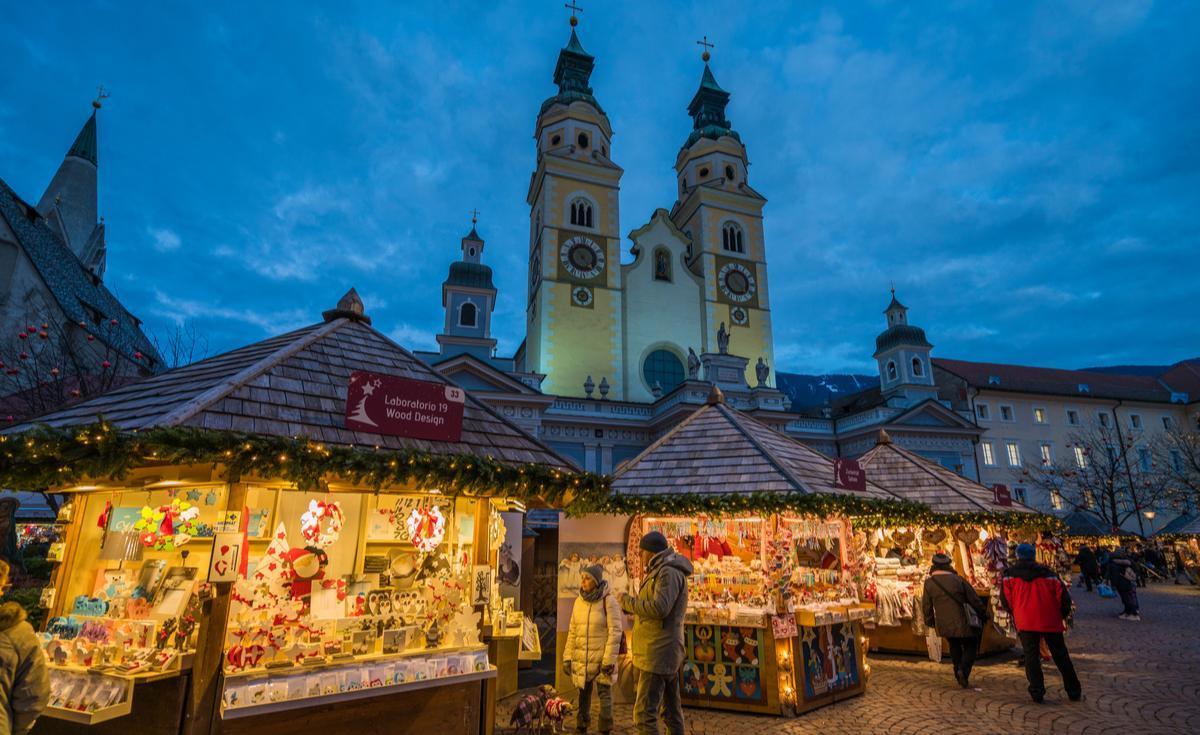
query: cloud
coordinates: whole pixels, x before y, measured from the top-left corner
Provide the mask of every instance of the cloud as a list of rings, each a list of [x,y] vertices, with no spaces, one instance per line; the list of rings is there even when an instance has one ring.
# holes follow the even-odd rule
[[[304,309],[296,308],[273,311],[262,311],[251,309],[226,307],[171,295],[155,287],[153,291],[155,304],[152,308],[153,313],[168,320],[177,325],[182,325],[190,320],[220,320],[231,321],[254,326],[263,334],[272,335],[279,334],[296,329],[311,322],[311,316]]]
[[[164,228],[156,228],[150,227],[148,232],[153,241],[153,247],[160,252],[171,252],[179,249],[181,242],[179,235],[175,231]]]
[[[437,350],[438,346],[434,332],[405,323],[401,323],[388,331],[389,338],[408,350]]]

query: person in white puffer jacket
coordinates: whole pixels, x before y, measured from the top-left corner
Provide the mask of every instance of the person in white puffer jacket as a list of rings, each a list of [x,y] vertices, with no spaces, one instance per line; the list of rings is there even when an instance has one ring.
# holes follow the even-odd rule
[[[577,731],[583,733],[587,731],[590,720],[591,696],[594,689],[599,698],[599,732],[603,734],[611,733],[613,726],[612,701],[612,686],[616,680],[617,661],[622,633],[622,613],[618,602],[604,579],[602,565],[583,566],[579,596],[575,600],[569,624],[563,659],[563,671],[579,690]]]

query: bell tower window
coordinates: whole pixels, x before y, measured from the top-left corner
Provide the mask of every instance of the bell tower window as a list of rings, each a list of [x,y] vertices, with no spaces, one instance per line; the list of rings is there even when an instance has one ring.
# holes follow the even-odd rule
[[[591,228],[593,225],[593,209],[591,204],[588,200],[581,198],[577,198],[570,203],[570,222],[572,225]]]
[[[912,360],[912,371],[913,375],[919,377],[924,375],[923,363],[920,358],[914,357]]]
[[[468,301],[461,305],[459,311],[459,326],[473,328],[477,326],[477,307],[472,303]]]
[[[580,132],[577,137],[577,142],[580,148],[585,150],[589,147],[590,141],[588,134],[585,132]]]
[[[725,251],[741,253],[745,253],[743,234],[742,228],[734,222],[726,222],[722,228],[722,246]]]
[[[896,363],[893,361],[889,361],[886,366],[887,377],[890,382],[896,380],[898,376]]]

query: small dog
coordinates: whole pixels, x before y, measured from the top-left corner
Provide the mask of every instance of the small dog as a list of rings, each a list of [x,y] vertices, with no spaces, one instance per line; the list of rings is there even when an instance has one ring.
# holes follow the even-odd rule
[[[553,699],[560,699],[555,689],[549,685],[542,685],[535,691],[522,697],[519,701],[510,718],[510,725],[513,733],[536,733],[542,731],[545,717],[547,703]]]
[[[545,703],[543,711],[543,719],[540,727],[544,730],[548,720],[551,727],[550,733],[562,733],[565,719],[572,714],[574,707],[570,702],[558,696],[554,696]]]

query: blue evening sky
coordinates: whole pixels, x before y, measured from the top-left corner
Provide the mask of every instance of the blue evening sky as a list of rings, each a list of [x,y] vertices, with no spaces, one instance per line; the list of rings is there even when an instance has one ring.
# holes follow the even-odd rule
[[[622,232],[631,231],[674,200],[673,160],[691,125],[684,111],[702,73],[695,39],[706,33],[715,43],[713,73],[733,95],[728,114],[751,156],[750,183],[767,196],[766,233],[778,368],[798,372],[868,370],[891,280],[935,345],[935,356],[1067,367],[1120,363],[1164,363],[1200,354],[1197,272],[1200,255],[1200,3],[1139,0],[1011,3],[586,2],[579,36],[598,62],[591,82],[616,131],[612,156],[625,170],[621,194]],[[351,285],[358,287],[377,326],[411,348],[431,348],[442,323],[440,286],[476,206],[501,295],[494,320],[502,354],[511,354],[523,336],[528,216],[524,197],[534,162],[533,125],[569,27],[561,3],[176,2],[8,3],[0,27],[0,177],[35,203],[83,121],[98,82],[112,92],[99,116],[101,208],[108,226],[109,285],[155,333],[193,321],[216,352],[315,321]]]

